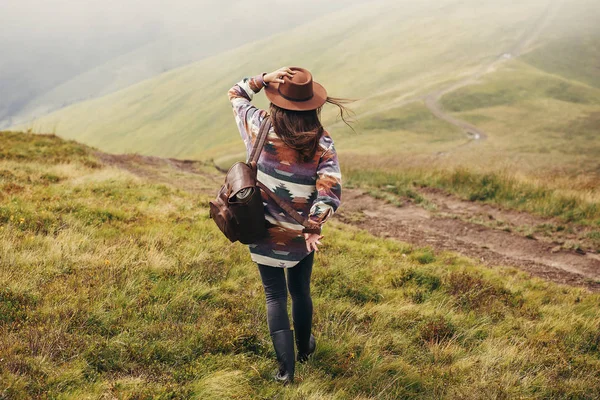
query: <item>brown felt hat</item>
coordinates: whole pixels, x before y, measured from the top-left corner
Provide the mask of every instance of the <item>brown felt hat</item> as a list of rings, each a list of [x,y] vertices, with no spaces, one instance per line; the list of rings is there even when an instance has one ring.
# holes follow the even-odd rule
[[[311,73],[306,69],[298,67],[290,67],[291,70],[296,71],[292,78],[286,76],[283,78],[285,83],[281,84],[276,82],[271,82],[265,89],[265,94],[270,101],[277,106],[284,109],[298,111],[303,111],[314,110],[322,106],[326,101],[327,97],[327,93],[324,87],[318,83],[313,81]]]

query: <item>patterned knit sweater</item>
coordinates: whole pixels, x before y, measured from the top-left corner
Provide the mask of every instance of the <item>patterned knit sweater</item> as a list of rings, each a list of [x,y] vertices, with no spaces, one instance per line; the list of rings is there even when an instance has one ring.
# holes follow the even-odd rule
[[[334,213],[340,204],[341,194],[341,175],[337,156],[332,139],[325,130],[314,158],[307,162],[303,161],[298,152],[285,144],[271,128],[258,162],[258,180],[270,189],[281,199],[285,201],[300,214],[321,225]],[[286,214],[268,195],[262,193],[265,206],[265,214],[268,225],[268,236],[249,246],[252,260],[257,263],[270,266],[286,268],[294,266],[310,253],[306,248],[306,244],[302,231],[303,227]],[[267,112],[256,108],[251,103],[254,94],[259,92],[265,85],[262,75],[251,78],[245,78],[230,89],[228,95],[233,107],[234,116],[249,157],[261,123],[267,116]]]

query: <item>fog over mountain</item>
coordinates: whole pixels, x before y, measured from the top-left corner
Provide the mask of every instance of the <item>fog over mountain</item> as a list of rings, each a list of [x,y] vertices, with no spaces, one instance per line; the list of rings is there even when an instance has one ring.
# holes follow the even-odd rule
[[[358,2],[338,0],[328,1],[310,0],[299,3],[281,0],[267,0],[249,1],[233,0],[224,2],[181,0],[166,2],[155,0],[83,0],[79,1],[65,0],[11,0],[0,3],[0,26],[4,27],[0,40],[0,128],[59,108],[77,101],[109,93],[171,69],[221,52],[306,22],[315,17]]]

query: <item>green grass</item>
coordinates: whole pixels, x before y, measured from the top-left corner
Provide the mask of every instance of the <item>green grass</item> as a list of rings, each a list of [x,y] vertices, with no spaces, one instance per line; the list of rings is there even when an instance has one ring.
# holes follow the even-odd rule
[[[38,135],[24,134],[20,132],[2,132],[0,144],[0,161],[10,160],[54,164],[77,162],[83,164],[88,167],[99,167],[91,154],[91,149],[73,141],[66,141],[54,135]],[[31,139],[35,136],[35,140]]]
[[[419,135],[422,141],[426,141],[430,143],[438,141],[445,142],[456,139],[461,136],[462,132],[457,128],[435,117],[421,102],[413,103],[403,107],[395,108],[361,119],[359,123],[362,135],[376,134],[378,132],[384,132],[405,131]],[[358,138],[352,137],[353,144]],[[376,140],[376,136],[370,138]]]
[[[476,86],[460,89],[446,96],[442,104],[446,110],[453,112],[470,111],[483,108],[507,105],[515,105],[538,97],[578,104],[591,104],[596,105],[600,104],[600,91],[578,84],[551,77],[526,75],[524,79],[515,74],[515,70],[501,75],[495,74],[497,85]]]
[[[312,280],[318,350],[311,362],[298,368],[296,385],[284,388],[270,380],[275,364],[266,324],[264,297],[258,273],[244,246],[229,244],[209,219],[205,197],[140,178],[95,160],[89,148],[49,136],[0,134],[0,143],[20,143],[2,150],[0,185],[18,185],[20,190],[2,193],[0,203],[0,396],[4,398],[197,398],[201,399],[248,398],[329,399],[466,398],[597,398],[600,385],[600,315],[597,309],[599,295],[534,279],[512,268],[486,268],[469,259],[378,238],[336,220],[328,224],[324,249],[318,254]],[[35,157],[40,146],[48,157]],[[30,160],[18,154],[34,154]]]

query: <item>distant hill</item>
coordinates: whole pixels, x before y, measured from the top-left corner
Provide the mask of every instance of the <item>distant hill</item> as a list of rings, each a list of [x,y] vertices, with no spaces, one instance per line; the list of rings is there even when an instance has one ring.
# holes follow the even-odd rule
[[[4,94],[0,100],[0,128],[20,123],[76,103],[108,94],[164,72],[290,28],[325,14],[356,3],[363,0],[342,1],[338,0],[323,2],[315,0],[304,1],[302,8],[279,7],[275,16],[267,24],[259,18],[247,18],[258,10],[276,7],[280,2],[269,0],[256,0],[251,3],[239,0],[224,2],[216,2],[203,8],[199,5],[191,9],[197,16],[186,16],[180,27],[162,28],[160,22],[139,28],[132,39],[115,37],[118,33],[104,34],[111,45],[93,47],[94,42],[93,33],[87,33],[92,37],[85,41],[89,45],[81,50],[76,43],[50,43],[45,46],[31,47],[29,53],[23,54],[21,48],[24,39],[20,39],[13,58],[0,69],[0,90]],[[0,39],[0,50],[4,49]],[[23,65],[29,59],[31,64]]]
[[[600,9],[593,0],[580,0],[573,2],[531,0],[508,6],[491,1],[438,2],[434,4],[409,1],[379,0],[332,13],[307,24],[161,75],[99,99],[79,103],[23,126],[37,132],[48,131],[111,151],[194,158],[214,158],[225,166],[231,159],[241,157],[242,149],[226,97],[227,89],[241,77],[286,65],[301,65],[311,69],[318,80],[325,84],[331,95],[360,99],[352,105],[357,114],[359,135],[355,135],[336,120],[334,110],[325,110],[324,121],[336,139],[341,152],[353,156],[354,164],[359,166],[363,154],[378,154],[380,163],[389,167],[419,155],[460,154],[446,160],[486,166],[517,162],[519,169],[558,167],[555,157],[560,157],[560,166],[570,164],[591,171],[600,170],[597,146],[589,141],[600,108],[597,84],[600,74],[594,63],[597,59],[600,30],[595,22],[600,18]],[[478,152],[463,144],[469,139],[462,130],[433,116],[424,103],[427,95],[461,82],[466,79],[473,81],[443,95],[439,101],[447,112],[487,131],[487,140],[479,142]],[[578,126],[582,133],[572,136],[568,126]],[[482,72],[483,67],[500,58],[500,62]],[[258,106],[267,106],[261,94],[256,101]]]
[[[198,156],[207,150],[223,154],[224,147],[237,142],[226,96],[227,89],[241,77],[287,64],[302,65],[311,69],[317,78],[325,84],[332,95],[354,97],[362,99],[356,110],[375,110],[466,74],[485,60],[495,56],[511,45],[545,8],[545,2],[528,1],[509,7],[490,1],[484,2],[472,0],[459,3],[448,0],[433,4],[403,0],[380,0],[336,12],[299,27],[188,66],[177,69],[102,98],[77,104],[38,120],[31,124],[35,131],[54,131],[65,137],[74,138],[110,151],[139,151],[143,153],[173,156]]]

